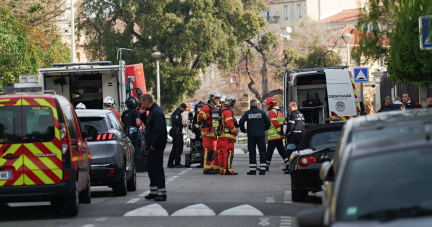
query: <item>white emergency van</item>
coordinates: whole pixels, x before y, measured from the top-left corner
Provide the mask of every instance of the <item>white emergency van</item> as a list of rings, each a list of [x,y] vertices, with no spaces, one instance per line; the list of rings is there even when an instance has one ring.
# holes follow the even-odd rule
[[[346,70],[347,66],[340,66],[336,67],[315,68],[299,69],[295,69],[291,71],[286,71],[284,77],[284,106],[287,111],[284,112],[285,117],[289,116],[288,107],[289,103],[296,102],[298,106],[299,111],[303,113],[306,125],[310,125],[330,123],[345,121],[351,118],[359,116],[361,112],[360,105],[354,81],[350,71]]]

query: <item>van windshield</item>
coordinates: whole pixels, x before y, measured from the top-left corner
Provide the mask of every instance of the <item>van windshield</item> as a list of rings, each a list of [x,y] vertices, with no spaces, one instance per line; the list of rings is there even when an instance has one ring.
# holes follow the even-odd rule
[[[46,142],[54,141],[55,130],[53,114],[51,108],[40,106],[14,106],[10,107],[0,107],[0,144],[19,143]]]

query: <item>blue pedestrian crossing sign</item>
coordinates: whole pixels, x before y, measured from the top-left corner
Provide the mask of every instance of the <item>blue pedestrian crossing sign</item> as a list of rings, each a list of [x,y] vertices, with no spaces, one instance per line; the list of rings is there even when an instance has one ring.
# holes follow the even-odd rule
[[[424,16],[426,17],[421,17],[419,18],[420,38],[420,49],[425,50],[431,50],[432,48],[432,41],[431,34],[432,34],[430,29],[432,28],[432,16]]]
[[[354,68],[354,79],[356,83],[362,83],[369,82],[369,68]]]

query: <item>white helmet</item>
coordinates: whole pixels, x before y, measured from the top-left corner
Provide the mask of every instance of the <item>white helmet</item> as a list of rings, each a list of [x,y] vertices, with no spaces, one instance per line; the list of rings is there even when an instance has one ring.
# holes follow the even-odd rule
[[[86,106],[82,103],[81,102],[76,105],[76,109],[86,109]]]
[[[115,103],[114,99],[110,96],[108,96],[104,99],[103,104],[105,106],[110,106],[115,104]]]
[[[229,106],[232,107],[234,106],[237,100],[233,95],[227,95],[225,99],[225,100],[224,104]]]
[[[226,97],[227,96],[223,95],[220,100],[222,104],[225,102]]]
[[[217,91],[212,91],[209,96],[209,99],[212,101],[214,101],[215,98],[219,98],[220,100],[221,96],[221,93]]]

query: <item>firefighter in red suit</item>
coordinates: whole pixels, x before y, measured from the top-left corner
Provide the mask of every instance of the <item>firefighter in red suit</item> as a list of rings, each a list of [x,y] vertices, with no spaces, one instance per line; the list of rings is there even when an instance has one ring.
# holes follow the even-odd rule
[[[236,127],[235,119],[233,113],[231,109],[234,105],[237,99],[232,95],[228,95],[225,99],[225,101],[221,111],[221,129],[222,133],[219,137],[220,145],[219,150],[220,148],[219,159],[220,171],[220,175],[238,175],[238,173],[235,173],[232,168],[232,163],[234,152],[234,145],[238,131]]]
[[[216,174],[219,172],[213,169],[213,161],[216,155],[217,137],[213,128],[212,125],[211,111],[217,108],[217,104],[218,104],[221,97],[220,92],[216,91],[211,91],[208,102],[205,103],[199,112],[198,119],[201,123],[201,128],[202,128],[201,132],[204,151],[203,170],[203,174]]]

